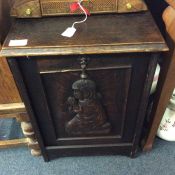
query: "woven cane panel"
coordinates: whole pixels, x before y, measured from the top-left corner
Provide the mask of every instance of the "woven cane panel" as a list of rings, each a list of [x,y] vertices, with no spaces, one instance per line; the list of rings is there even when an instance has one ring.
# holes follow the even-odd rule
[[[22,17],[22,18],[35,17],[41,17],[41,13],[39,0],[14,0],[12,9],[11,10],[11,16]],[[30,9],[31,13],[30,15],[27,15],[26,12],[27,9]]]
[[[13,0],[13,5],[11,11],[11,15],[17,17],[21,18],[25,18],[29,17],[29,18],[33,17],[50,16],[68,15],[72,14],[76,14],[83,13],[79,10],[74,13],[70,13],[70,4],[74,2],[77,2],[79,0]],[[83,6],[89,10],[91,14],[96,13],[124,13],[142,11],[147,10],[147,8],[144,2],[144,0],[84,0],[82,3]],[[30,10],[30,14],[26,13]],[[129,7],[128,9],[128,5],[129,3]]]
[[[147,7],[143,0],[118,0],[118,13],[129,12],[135,12],[147,10]],[[131,8],[127,8],[128,3],[129,4],[131,5]]]
[[[11,3],[13,3],[15,7],[17,7],[21,5],[23,5],[30,2],[33,2],[35,0],[13,0],[13,2]],[[38,0],[36,1],[40,2]]]
[[[54,15],[70,14],[70,10],[69,7],[71,3],[75,2],[75,0],[40,0],[41,4],[42,14],[43,16]],[[83,6],[87,8],[90,12],[91,13],[109,12],[117,12],[117,0],[91,0],[90,2],[87,0],[82,3]],[[81,12],[76,12],[79,13]]]
[[[117,10],[117,1],[115,0],[102,0],[104,1],[99,0],[96,0],[92,1],[92,4],[93,8],[92,8],[94,12],[101,11],[105,11],[103,12],[107,11],[112,12],[116,12]]]

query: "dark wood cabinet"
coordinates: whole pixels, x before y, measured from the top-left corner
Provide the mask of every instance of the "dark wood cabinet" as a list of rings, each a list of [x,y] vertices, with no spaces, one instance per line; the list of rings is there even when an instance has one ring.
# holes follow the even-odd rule
[[[62,37],[59,34],[73,21],[80,17],[68,17],[22,20],[17,20],[9,34],[2,50],[1,54],[8,57],[8,61],[28,111],[45,159],[46,160],[61,156],[98,154],[120,154],[132,156],[137,152],[139,142],[146,110],[151,85],[158,58],[161,52],[167,50],[167,47],[152,19],[150,12],[140,14],[110,15],[99,15],[90,17],[86,24],[78,26],[76,35],[70,39]],[[28,39],[28,45],[21,47],[9,47],[10,40],[19,38],[22,39]]]

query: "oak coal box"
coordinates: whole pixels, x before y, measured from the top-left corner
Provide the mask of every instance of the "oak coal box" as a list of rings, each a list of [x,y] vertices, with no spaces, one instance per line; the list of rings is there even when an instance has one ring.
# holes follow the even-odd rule
[[[65,17],[21,20],[17,18],[8,36],[2,50],[1,54],[6,56],[27,109],[44,157],[46,161],[61,156],[118,154],[134,156],[137,151],[141,137],[141,133],[150,91],[154,73],[160,53],[168,49],[164,41],[149,12],[139,14],[105,15],[92,16],[85,24],[78,26],[76,35],[71,38],[65,38],[59,35],[67,26],[81,17]],[[27,46],[13,47],[9,45],[10,40],[20,39],[28,39]]]

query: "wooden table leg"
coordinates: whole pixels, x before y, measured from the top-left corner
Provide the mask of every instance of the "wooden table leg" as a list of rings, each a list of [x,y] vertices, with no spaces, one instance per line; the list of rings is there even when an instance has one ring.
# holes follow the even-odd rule
[[[164,59],[163,65],[159,80],[157,92],[155,96],[155,99],[152,112],[151,115],[153,119],[149,132],[148,136],[143,148],[144,151],[148,151],[152,149],[153,144],[158,128],[165,111],[170,98],[172,94],[175,87],[175,50],[173,49],[171,50],[174,50],[172,55],[168,55],[167,58]]]
[[[25,107],[23,103],[14,103],[10,104],[0,104],[0,118],[4,118],[2,119],[9,118],[16,118],[18,122],[22,123],[21,124],[21,127],[23,132],[26,137],[27,138],[20,139],[8,140],[4,141],[0,141],[0,148],[6,148],[18,146],[27,145],[31,150],[31,154],[34,156],[39,156],[41,155],[41,151],[40,150],[39,145],[35,137],[35,133],[34,132],[26,111]]]

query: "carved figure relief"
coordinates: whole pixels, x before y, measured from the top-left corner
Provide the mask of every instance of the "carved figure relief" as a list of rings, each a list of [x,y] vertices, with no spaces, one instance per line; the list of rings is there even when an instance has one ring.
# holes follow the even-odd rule
[[[81,79],[78,80],[73,83],[72,87],[73,91],[73,95],[72,97],[68,97],[68,100],[69,110],[74,113],[74,117],[67,123],[65,127],[66,131],[69,135],[75,135],[104,134],[108,134],[111,130],[111,126],[109,122],[107,122],[107,117],[100,101],[100,96],[98,92],[96,90],[96,86],[95,82],[89,79],[86,73],[87,60],[83,58],[82,57],[81,64],[82,71],[81,75]]]

